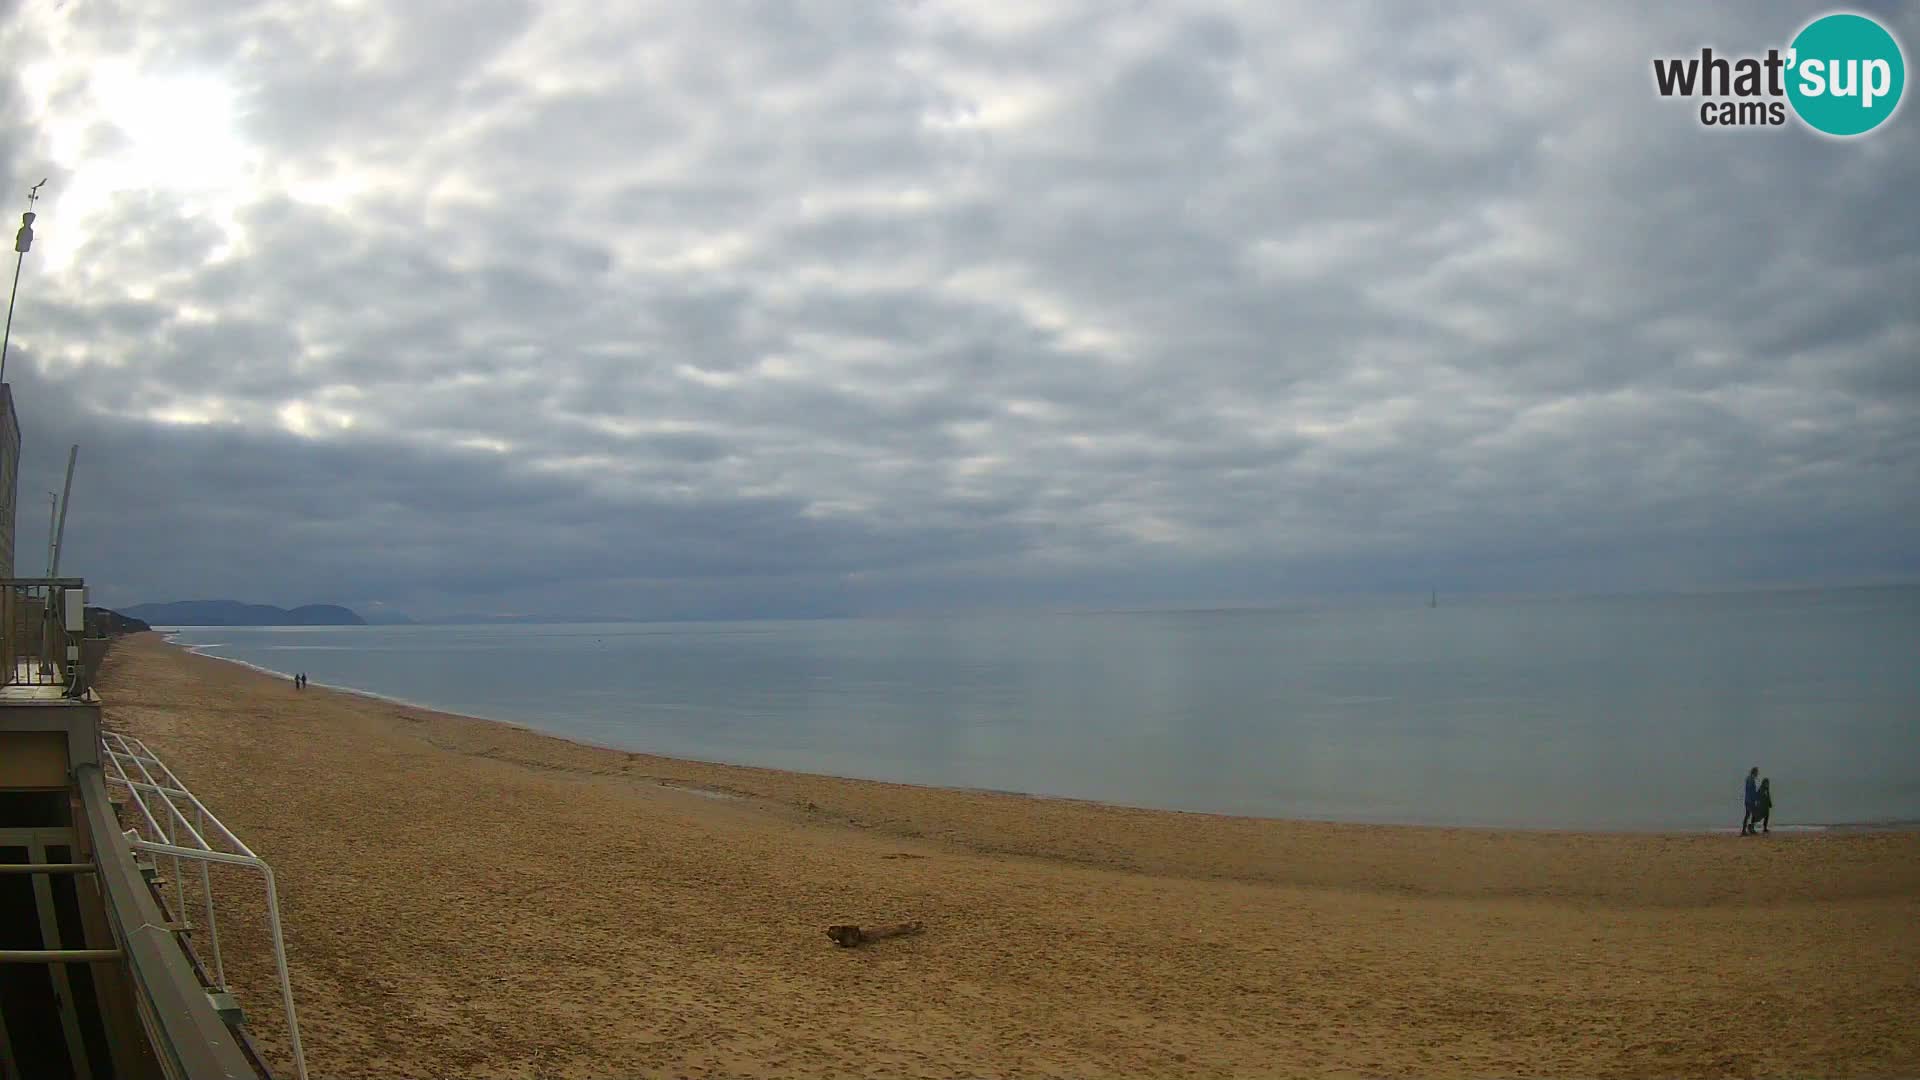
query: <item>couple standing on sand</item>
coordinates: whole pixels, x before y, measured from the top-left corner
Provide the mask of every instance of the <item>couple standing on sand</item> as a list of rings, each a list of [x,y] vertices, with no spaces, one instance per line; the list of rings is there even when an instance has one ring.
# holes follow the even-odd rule
[[[1772,798],[1770,790],[1770,778],[1759,778],[1759,769],[1754,765],[1745,779],[1745,809],[1741,830],[1741,835],[1751,835],[1770,832],[1770,814],[1772,806]]]

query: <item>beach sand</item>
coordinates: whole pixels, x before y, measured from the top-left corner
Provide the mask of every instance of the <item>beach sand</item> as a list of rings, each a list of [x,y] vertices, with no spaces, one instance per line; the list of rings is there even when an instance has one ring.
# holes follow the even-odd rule
[[[1216,817],[846,780],[696,763],[588,747],[524,730],[280,681],[140,635],[115,644],[100,681],[109,727],[143,737],[277,871],[308,1064],[314,1077],[961,1076],[1920,1076],[1920,834],[1605,835],[1361,826]],[[255,882],[223,872],[221,921],[229,969],[263,1046],[278,1063],[289,1061]],[[924,920],[926,933],[845,951],[827,941],[828,924]]]

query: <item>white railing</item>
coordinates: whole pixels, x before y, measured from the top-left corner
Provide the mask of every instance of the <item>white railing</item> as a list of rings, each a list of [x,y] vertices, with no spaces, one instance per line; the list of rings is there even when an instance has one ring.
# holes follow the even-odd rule
[[[263,874],[271,944],[298,1080],[307,1078],[287,963],[274,876],[270,868],[202,803],[141,740],[117,733],[102,732],[106,780],[127,790],[137,815],[126,839],[134,851],[173,859],[172,883],[175,891],[175,917],[185,922],[189,913],[182,859],[198,863],[201,899],[207,925],[214,979],[220,992],[228,992],[208,868],[213,863],[254,869]]]

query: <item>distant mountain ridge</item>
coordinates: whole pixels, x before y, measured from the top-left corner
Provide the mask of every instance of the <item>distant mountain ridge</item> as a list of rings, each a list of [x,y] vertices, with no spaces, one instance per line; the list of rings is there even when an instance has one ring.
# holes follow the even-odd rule
[[[87,606],[86,611],[90,628],[97,625],[101,632],[110,637],[125,634],[149,631],[152,627],[143,621],[106,608]]]
[[[127,617],[156,626],[419,626],[625,624],[714,620],[675,613],[661,613],[644,616],[593,614],[569,614],[565,615],[464,613],[416,617],[380,603],[364,614],[344,606],[329,604],[305,605],[291,609],[226,600],[201,600],[141,604],[117,610]],[[722,616],[718,621],[732,621]]]
[[[289,609],[260,604],[248,604],[230,600],[203,600],[140,604],[122,609],[121,614],[152,625],[167,626],[354,626],[367,625],[366,620],[349,608],[328,604],[305,605]]]

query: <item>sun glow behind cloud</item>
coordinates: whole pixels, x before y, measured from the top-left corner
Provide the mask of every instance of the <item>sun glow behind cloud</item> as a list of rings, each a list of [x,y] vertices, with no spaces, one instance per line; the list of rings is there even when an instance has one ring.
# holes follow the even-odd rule
[[[41,92],[41,120],[49,130],[52,161],[71,177],[57,195],[62,242],[45,245],[45,271],[62,273],[90,234],[91,222],[119,196],[147,193],[160,194],[215,221],[227,236],[227,249],[215,253],[216,260],[230,253],[241,238],[233,217],[249,197],[258,162],[240,133],[238,96],[220,76],[207,72],[146,70],[123,62],[100,63],[81,75],[56,62],[31,67],[22,83]],[[55,95],[51,89],[79,82],[84,88],[77,96]]]
[[[117,162],[120,182],[181,191],[200,191],[230,187],[244,176],[248,156],[236,130],[234,94],[217,78],[200,74],[148,75],[123,67],[108,67],[96,77],[95,91],[107,119],[126,136],[128,146]]]

